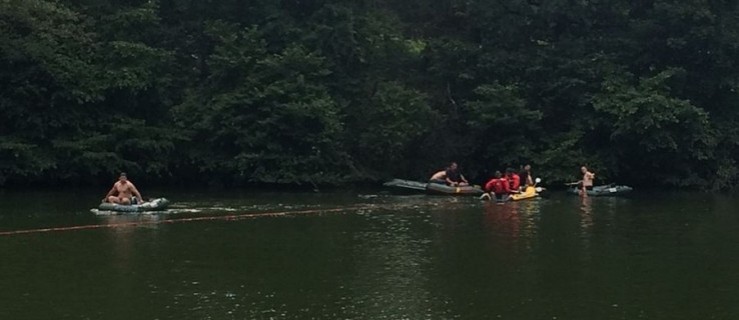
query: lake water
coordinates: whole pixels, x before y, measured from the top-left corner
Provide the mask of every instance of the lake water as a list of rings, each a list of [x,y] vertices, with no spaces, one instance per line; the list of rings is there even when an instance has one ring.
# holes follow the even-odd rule
[[[16,192],[0,191],[0,232],[12,232],[0,235],[0,319],[739,319],[739,199],[728,196],[687,193],[635,194],[628,198],[586,198],[554,193],[548,198],[496,205],[469,198],[434,196],[396,196],[378,193],[304,193],[194,192],[166,195],[174,202],[172,210],[154,215],[96,215],[90,211],[102,196],[84,191],[46,192]]]

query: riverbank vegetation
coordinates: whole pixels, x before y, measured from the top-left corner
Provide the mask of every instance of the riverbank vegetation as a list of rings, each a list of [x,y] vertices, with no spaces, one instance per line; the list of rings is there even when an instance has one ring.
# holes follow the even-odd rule
[[[739,183],[736,160],[739,155],[739,16],[736,1],[612,1],[448,0],[364,1],[328,0],[181,1],[163,0],[1,0],[0,5],[0,186],[58,183],[86,184],[114,179],[118,171],[126,171],[133,178],[159,184],[194,183],[245,185],[260,183],[318,185],[378,181],[392,177],[424,179],[454,159],[474,182],[481,182],[495,170],[531,162],[537,175],[550,182],[575,180],[581,164],[588,164],[602,180],[641,184],[726,189]]]

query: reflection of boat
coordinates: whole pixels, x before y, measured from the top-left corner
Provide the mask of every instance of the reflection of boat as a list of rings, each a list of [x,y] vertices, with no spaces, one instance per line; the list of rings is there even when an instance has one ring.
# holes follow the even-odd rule
[[[440,194],[464,196],[464,195],[475,196],[482,194],[483,190],[477,186],[463,186],[457,187],[434,183],[425,183],[416,181],[399,179],[394,179],[383,184],[383,186],[392,188],[395,191],[410,193],[417,193]]]
[[[140,204],[128,205],[109,203],[105,202],[100,204],[98,208],[100,210],[108,211],[131,212],[155,211],[164,210],[167,208],[170,202],[165,198],[157,198]]]
[[[632,191],[634,189],[628,186],[611,184],[609,185],[596,186],[591,190],[587,191],[588,196],[618,196],[623,195]],[[580,190],[576,188],[568,190],[568,193],[573,194],[579,194]]]

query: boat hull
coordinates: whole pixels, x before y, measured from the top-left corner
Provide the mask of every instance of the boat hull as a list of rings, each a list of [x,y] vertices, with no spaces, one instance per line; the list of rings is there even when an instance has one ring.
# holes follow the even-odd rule
[[[126,205],[110,203],[101,203],[97,209],[104,211],[129,212],[159,211],[164,210],[168,207],[170,202],[165,198],[158,198],[140,204],[130,205]]]
[[[483,190],[477,186],[463,186],[457,187],[434,183],[427,183],[409,180],[395,179],[394,180],[384,183],[383,186],[390,188],[397,193],[407,193],[442,195],[465,196],[478,196],[482,194]]]
[[[587,193],[588,196],[622,196],[629,193],[634,190],[631,187],[622,185],[604,185],[602,186],[595,186],[592,190],[588,190]],[[579,195],[581,190],[574,188],[567,191],[571,194]]]
[[[457,187],[434,183],[428,183],[426,189],[427,193],[432,194],[454,195],[457,196],[478,196],[484,193],[482,189],[476,186],[461,186]]]

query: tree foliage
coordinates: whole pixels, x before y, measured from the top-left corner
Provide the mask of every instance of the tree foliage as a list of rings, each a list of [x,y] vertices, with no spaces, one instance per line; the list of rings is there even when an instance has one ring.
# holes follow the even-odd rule
[[[727,189],[738,184],[739,128],[739,14],[736,1],[524,1],[520,0],[368,1],[209,1],[0,0],[0,185],[37,184],[47,182],[97,183],[122,170],[154,183],[199,182],[238,185],[263,183],[319,185],[381,180],[391,177],[423,179],[450,161],[458,161],[475,182],[482,182],[495,170],[531,163],[544,179],[553,182],[575,179],[580,165],[588,165],[606,180],[640,184]]]

